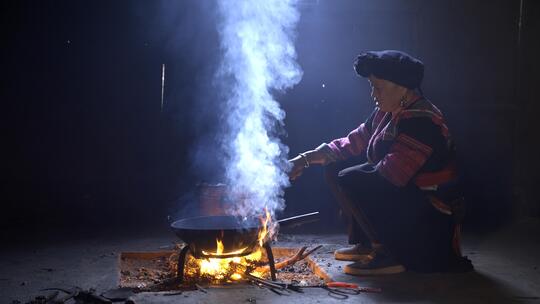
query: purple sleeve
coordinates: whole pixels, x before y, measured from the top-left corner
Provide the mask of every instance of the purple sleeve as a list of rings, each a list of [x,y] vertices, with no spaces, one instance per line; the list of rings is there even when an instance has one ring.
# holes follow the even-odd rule
[[[370,135],[364,123],[356,129],[352,131],[345,137],[336,139],[331,141],[328,146],[334,156],[335,160],[344,160],[349,158],[360,154],[365,151],[369,141]]]
[[[367,120],[358,127],[352,131],[345,137],[332,140],[330,143],[324,143],[315,149],[321,151],[326,155],[326,164],[340,160],[344,160],[354,156],[359,155],[365,151],[371,137],[371,128],[374,122],[381,118],[383,113],[378,111],[376,107]]]

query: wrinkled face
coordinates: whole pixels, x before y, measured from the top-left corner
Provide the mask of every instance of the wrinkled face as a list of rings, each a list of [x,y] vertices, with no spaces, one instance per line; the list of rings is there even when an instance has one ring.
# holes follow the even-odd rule
[[[407,93],[407,88],[394,83],[390,81],[378,78],[372,75],[368,76],[368,80],[371,86],[371,96],[375,102],[377,107],[379,107],[381,111],[386,112],[393,112],[399,109],[401,100],[403,96]]]

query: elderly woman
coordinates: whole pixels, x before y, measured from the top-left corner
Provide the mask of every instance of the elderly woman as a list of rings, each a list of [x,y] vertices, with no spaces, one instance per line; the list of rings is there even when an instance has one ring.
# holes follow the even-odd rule
[[[348,274],[355,275],[397,273],[409,269],[414,271],[427,272],[472,269],[472,264],[459,253],[459,210],[463,199],[456,190],[456,173],[453,148],[445,121],[439,109],[423,96],[420,87],[423,76],[424,67],[421,61],[401,51],[386,50],[365,52],[359,55],[354,64],[355,72],[369,81],[375,108],[367,120],[346,136],[321,145],[313,150],[307,151],[290,160],[293,166],[289,176],[293,180],[300,176],[305,168],[315,165],[326,166],[327,178],[341,208],[349,218],[349,242],[353,247],[340,249],[335,252],[335,259],[354,261],[343,270]]]

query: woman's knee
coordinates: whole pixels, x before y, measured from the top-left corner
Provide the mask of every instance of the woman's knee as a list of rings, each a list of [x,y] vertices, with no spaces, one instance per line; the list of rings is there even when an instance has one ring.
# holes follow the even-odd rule
[[[337,182],[341,187],[345,189],[354,188],[354,185],[357,184],[357,181],[359,177],[359,172],[354,171],[350,168],[345,168],[347,169],[342,170],[337,173]]]
[[[324,174],[325,178],[329,183],[333,184],[337,183],[337,179],[339,171],[340,171],[339,166],[335,163],[331,163],[333,164],[329,164],[324,167]]]
[[[381,182],[381,177],[379,177],[377,171],[371,165],[367,164],[362,164],[364,165],[355,166],[344,169],[339,172],[337,176],[338,182],[341,187],[348,188],[357,189],[359,188],[370,189],[375,186]]]

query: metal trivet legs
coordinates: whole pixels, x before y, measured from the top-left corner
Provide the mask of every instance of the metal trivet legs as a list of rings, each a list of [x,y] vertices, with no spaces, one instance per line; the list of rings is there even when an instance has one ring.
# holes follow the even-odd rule
[[[184,271],[187,254],[190,250],[189,243],[181,249],[178,259],[177,274],[177,280],[182,283],[184,279]],[[276,273],[275,262],[273,254],[270,243],[268,241],[262,245],[265,250],[267,255],[271,276],[272,281],[276,281]]]

